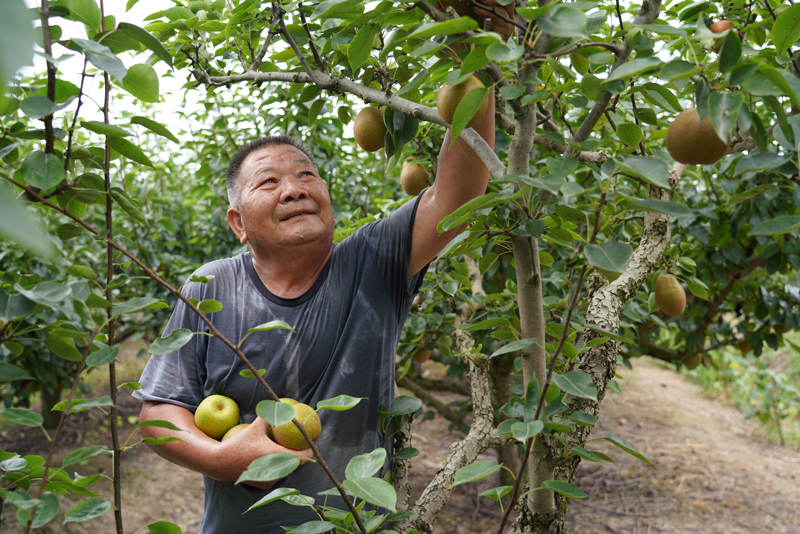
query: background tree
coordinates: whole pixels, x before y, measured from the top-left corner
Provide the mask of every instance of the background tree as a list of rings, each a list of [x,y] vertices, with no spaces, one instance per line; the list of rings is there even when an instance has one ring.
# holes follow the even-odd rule
[[[798,160],[800,89],[795,43],[800,35],[800,7],[738,0],[721,4],[649,1],[624,5],[608,2],[517,4],[513,22],[499,5],[490,11],[515,26],[515,35],[506,43],[479,17],[463,16],[476,2],[457,5],[332,0],[313,4],[174,0],[174,6],[151,13],[144,28],[104,16],[103,3],[92,0],[43,1],[36,10],[47,72],[12,79],[0,104],[3,190],[0,195],[0,231],[25,248],[5,243],[0,294],[5,406],[27,406],[30,390],[77,386],[84,368],[110,365],[111,394],[82,404],[108,406],[113,422],[116,343],[126,336],[154,336],[168,313],[167,281],[178,287],[198,264],[240,251],[225,227],[224,169],[231,152],[248,141],[267,134],[295,134],[311,144],[333,196],[337,241],[409,199],[399,191],[400,162],[411,157],[435,174],[436,155],[447,126],[471,145],[494,175],[486,193],[441,222],[442,229],[467,226],[431,267],[400,342],[397,380],[445,418],[468,430],[416,504],[407,501],[409,423],[418,405],[404,400],[386,412],[406,419],[396,444],[395,496],[385,488],[355,496],[399,512],[386,518],[397,532],[427,531],[455,485],[478,479],[500,470],[499,462],[474,460],[492,446],[507,469],[491,497],[514,501],[517,531],[563,532],[569,499],[585,496],[574,484],[579,461],[609,461],[591,446],[591,429],[618,362],[646,354],[693,367],[727,344],[760,355],[763,346],[780,347],[785,332],[797,329],[800,208]],[[47,474],[11,454],[1,459],[17,462],[4,478],[3,498],[17,505],[28,528],[44,525],[57,500]],[[699,167],[664,146],[668,128],[678,113],[691,107],[711,123],[704,135],[694,126],[679,132],[680,139],[698,135],[703,154],[722,144],[726,156]],[[384,108],[384,150],[367,154],[352,142],[350,123],[366,104]],[[658,310],[654,285],[659,274],[673,273],[690,292],[687,310],[673,318]],[[0,45],[20,34],[18,50],[30,51],[29,12],[16,1],[3,8]],[[181,119],[168,127],[154,119],[165,79],[184,79]],[[449,125],[435,109],[441,85],[456,85],[474,74],[485,84],[462,98]],[[496,99],[497,145],[494,152],[465,124],[491,94]],[[448,367],[447,380],[425,380],[412,361],[421,348]],[[90,518],[112,507],[91,495],[71,517]],[[8,422],[35,425],[43,422],[29,411],[11,407],[1,413]],[[84,58],[83,72],[58,72],[65,52]],[[82,82],[103,77],[104,102],[88,98]],[[6,80],[31,57],[28,53],[0,62]],[[470,397],[458,406],[448,406],[436,398],[439,389]],[[63,36],[59,18],[82,24],[84,36]],[[365,515],[358,529],[383,528],[377,516]],[[736,29],[714,34],[713,21],[730,20]],[[41,482],[33,505],[24,480]],[[102,111],[102,120],[83,119],[88,105]],[[612,434],[604,439],[647,461]],[[150,352],[174,350],[175,343],[157,341]],[[121,502],[116,495],[117,529],[122,532]],[[114,443],[115,474],[123,446]],[[213,303],[197,303],[199,312],[213,310]],[[159,78],[158,62],[172,67]]]

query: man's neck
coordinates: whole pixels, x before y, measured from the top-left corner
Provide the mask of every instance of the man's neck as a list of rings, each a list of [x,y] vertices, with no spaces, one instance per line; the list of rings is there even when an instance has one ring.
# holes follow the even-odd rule
[[[250,248],[253,266],[260,279],[268,290],[276,296],[288,299],[300,297],[312,287],[322,272],[331,255],[332,249],[332,240],[321,240],[314,243],[295,247],[275,249],[264,251],[252,246]]]

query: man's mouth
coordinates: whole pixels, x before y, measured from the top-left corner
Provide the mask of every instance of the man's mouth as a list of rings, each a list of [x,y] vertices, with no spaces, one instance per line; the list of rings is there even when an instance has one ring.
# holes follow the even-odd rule
[[[314,213],[311,211],[303,211],[301,212],[297,212],[290,215],[280,220],[282,221],[286,221],[299,216],[310,215]]]

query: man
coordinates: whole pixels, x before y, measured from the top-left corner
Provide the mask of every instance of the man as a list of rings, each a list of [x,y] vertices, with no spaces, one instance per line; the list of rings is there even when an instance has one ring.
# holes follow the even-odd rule
[[[289,137],[268,138],[246,145],[232,159],[228,170],[229,226],[250,251],[233,258],[214,261],[200,268],[196,274],[215,277],[209,284],[191,283],[183,290],[187,297],[219,300],[224,309],[209,316],[224,335],[237,344],[251,328],[277,318],[289,322],[294,331],[277,330],[253,333],[241,348],[278,395],[316,406],[318,401],[344,394],[366,398],[355,408],[346,412],[321,411],[322,434],[316,445],[340,481],[350,458],[382,446],[377,431],[379,405],[391,405],[394,388],[394,357],[401,330],[429,263],[459,231],[453,230],[439,236],[435,226],[448,214],[485,191],[490,172],[461,138],[451,148],[447,131],[434,185],[385,219],[368,224],[338,245],[333,244],[334,221],[329,194],[310,153]],[[345,508],[338,498],[317,495],[334,486],[318,465],[309,461],[283,479],[266,483],[234,484],[252,460],[271,454],[288,451],[305,460],[312,452],[287,450],[266,437],[267,423],[255,416],[256,404],[269,397],[254,379],[239,375],[245,368],[235,355],[215,337],[195,335],[191,342],[172,354],[152,357],[141,379],[142,389],[134,394],[144,401],[140,420],[166,420],[190,432],[177,432],[153,426],[141,429],[147,437],[177,436],[183,440],[151,447],[162,457],[203,474],[206,492],[201,533],[272,533],[319,518],[310,507],[293,507],[281,501],[244,513],[273,487],[292,487],[326,505]],[[195,427],[193,412],[202,399],[214,393],[235,399],[248,428],[222,443],[210,438]],[[207,333],[205,325],[179,301],[164,335],[178,328]],[[488,110],[474,129],[494,147],[494,99],[490,95]]]

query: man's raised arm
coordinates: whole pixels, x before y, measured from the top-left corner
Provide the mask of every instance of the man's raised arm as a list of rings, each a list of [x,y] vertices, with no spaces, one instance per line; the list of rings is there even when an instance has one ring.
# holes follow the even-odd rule
[[[445,217],[470,200],[484,194],[491,173],[481,160],[462,138],[458,138],[451,148],[451,131],[447,130],[439,160],[437,173],[433,186],[425,192],[419,203],[413,227],[411,252],[408,277],[412,277],[438,254],[462,229],[456,228],[439,235],[436,228],[439,222]],[[488,104],[485,114],[473,128],[480,134],[490,147],[494,148],[495,134],[495,118],[494,91],[492,90],[488,98]]]

